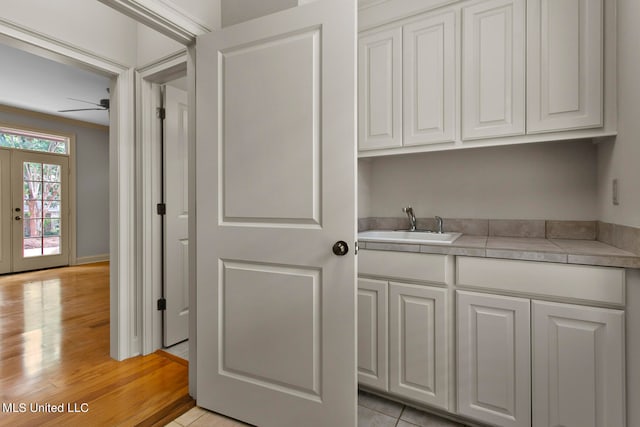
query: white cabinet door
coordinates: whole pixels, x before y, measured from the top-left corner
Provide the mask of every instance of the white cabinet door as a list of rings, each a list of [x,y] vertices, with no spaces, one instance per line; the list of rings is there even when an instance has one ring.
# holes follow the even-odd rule
[[[531,426],[530,335],[530,301],[526,299],[457,291],[457,355],[458,413],[495,425],[519,427]]]
[[[604,37],[603,0],[529,0],[527,6],[527,53],[528,57],[527,64],[527,129],[528,133],[598,127],[603,126],[603,41]]]
[[[463,8],[463,139],[470,139],[524,134],[525,130],[525,0],[489,0],[472,4]]]
[[[363,150],[402,147],[402,28],[397,28],[368,34],[359,38],[358,64],[359,106],[358,120],[359,138],[359,149]]]
[[[409,285],[390,282],[389,291],[390,309],[390,391],[416,401],[442,408],[448,410],[448,378],[446,320],[446,289],[416,285]]]
[[[366,385],[384,391],[388,391],[388,311],[387,282],[360,278],[358,284],[358,383]]]
[[[533,331],[533,426],[621,427],[625,425],[624,338],[624,315],[622,311],[556,303],[534,301],[532,307]]]
[[[456,95],[456,50],[455,33],[456,19],[455,12],[451,11],[434,16],[403,26],[403,81],[404,91],[403,95],[404,109],[404,146],[455,141]]]

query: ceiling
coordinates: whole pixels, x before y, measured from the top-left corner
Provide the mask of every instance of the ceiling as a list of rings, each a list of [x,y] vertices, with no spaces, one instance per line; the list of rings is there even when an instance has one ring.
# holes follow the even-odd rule
[[[62,113],[57,110],[87,108],[95,108],[90,103],[98,104],[100,100],[109,97],[107,90],[110,86],[110,79],[101,75],[50,60],[4,45],[0,43],[0,104],[6,105],[59,116],[108,126],[109,122],[108,111],[87,111]],[[75,101],[68,98],[83,100],[88,102]]]

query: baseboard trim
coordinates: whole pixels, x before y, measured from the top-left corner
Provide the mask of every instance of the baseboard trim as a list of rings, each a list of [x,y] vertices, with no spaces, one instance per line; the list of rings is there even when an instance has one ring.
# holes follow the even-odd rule
[[[76,258],[76,260],[75,265],[79,265],[86,264],[101,262],[109,261],[110,257],[109,254],[102,254],[98,255],[81,257]]]

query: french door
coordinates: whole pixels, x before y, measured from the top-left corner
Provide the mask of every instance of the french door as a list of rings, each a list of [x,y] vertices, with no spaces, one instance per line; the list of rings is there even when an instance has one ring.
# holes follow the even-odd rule
[[[0,273],[17,272],[67,265],[69,261],[68,156],[16,150],[0,150],[0,184],[2,192],[0,203],[0,236],[1,240],[0,261]]]

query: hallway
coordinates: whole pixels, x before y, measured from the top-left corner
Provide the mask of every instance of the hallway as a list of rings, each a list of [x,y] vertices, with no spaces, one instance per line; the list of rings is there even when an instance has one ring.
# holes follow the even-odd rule
[[[109,358],[109,263],[98,263],[0,277],[0,420],[0,426],[49,425],[163,425],[194,405],[188,394],[188,363],[162,352],[118,362]]]

